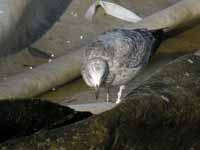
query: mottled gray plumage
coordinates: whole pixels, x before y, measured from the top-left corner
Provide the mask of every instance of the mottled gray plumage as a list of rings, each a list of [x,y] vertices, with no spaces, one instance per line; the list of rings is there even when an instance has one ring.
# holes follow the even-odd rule
[[[89,45],[86,46],[82,64],[81,72],[83,77],[85,81],[90,87],[94,87],[98,88],[99,86],[103,86],[108,87],[125,85],[136,76],[143,66],[147,64],[151,56],[156,50],[160,44],[162,36],[162,30],[158,30],[150,31],[146,29],[138,29],[132,30],[120,29],[116,29],[101,35]],[[93,83],[100,78],[98,85]],[[96,76],[100,75],[96,79],[95,75]]]

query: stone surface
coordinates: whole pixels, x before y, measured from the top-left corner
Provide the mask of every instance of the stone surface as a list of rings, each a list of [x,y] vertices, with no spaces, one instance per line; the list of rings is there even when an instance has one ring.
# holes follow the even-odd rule
[[[195,55],[186,55],[170,63],[157,72],[147,81],[144,84],[128,94],[125,101],[119,104],[118,106],[111,110],[87,119],[78,123],[48,131],[42,131],[31,136],[6,142],[0,145],[2,149],[27,150],[25,149],[36,150],[48,149],[51,150],[59,149],[76,150],[85,150],[92,149],[96,150],[107,149],[112,150],[129,149],[145,150],[150,148],[156,150],[183,150],[192,148],[197,149],[200,145],[200,136],[199,132],[200,118],[199,100],[200,82],[200,57]]]
[[[79,121],[88,117],[92,114],[88,112],[77,112],[72,109],[51,102],[38,100],[39,99],[22,99],[20,100],[14,101],[6,100],[0,101],[0,119],[1,117],[0,124],[0,142],[4,141],[11,138],[25,136],[25,135],[29,135],[41,129],[50,129],[64,125],[73,123],[77,121]]]

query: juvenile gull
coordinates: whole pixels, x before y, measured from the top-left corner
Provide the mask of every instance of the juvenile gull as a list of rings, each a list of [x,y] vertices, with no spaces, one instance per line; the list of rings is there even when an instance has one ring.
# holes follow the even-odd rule
[[[100,86],[107,88],[107,101],[109,101],[109,88],[115,86],[120,86],[116,102],[118,104],[121,100],[121,96],[126,84],[134,78],[142,68],[146,65],[153,54],[157,49],[162,41],[163,33],[162,29],[158,30],[136,29],[131,30],[121,29],[116,29],[109,32],[107,32],[101,35],[95,40],[90,44],[86,46],[83,58],[81,69],[81,73],[86,84],[91,87],[95,88],[96,94],[96,98],[98,98],[99,90]]]

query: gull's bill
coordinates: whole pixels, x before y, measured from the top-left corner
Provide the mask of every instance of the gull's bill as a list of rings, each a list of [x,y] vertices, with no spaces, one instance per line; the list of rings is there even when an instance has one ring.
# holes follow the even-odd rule
[[[96,10],[97,6],[101,6],[105,11],[105,13],[112,16],[120,19],[126,21],[130,22],[135,23],[142,20],[142,18],[138,16],[138,15],[131,11],[117,4],[110,2],[99,0],[95,2],[89,7],[89,8],[85,14],[85,17],[89,20],[91,21],[93,17],[96,12]]]

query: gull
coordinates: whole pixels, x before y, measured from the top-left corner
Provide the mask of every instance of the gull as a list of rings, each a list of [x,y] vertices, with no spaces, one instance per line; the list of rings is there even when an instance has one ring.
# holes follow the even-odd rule
[[[81,67],[81,73],[84,80],[86,84],[90,87],[94,88],[96,92],[96,99],[98,98],[99,92],[99,88],[103,87],[107,88],[107,103],[109,100],[109,88],[116,86],[119,86],[119,91],[117,97],[116,104],[120,103],[122,99],[122,92],[127,84],[129,82],[136,77],[139,72],[149,61],[152,55],[155,53],[163,39],[164,33],[162,29],[154,30],[150,30],[143,28],[141,29],[115,29],[102,34],[96,39],[84,48],[84,53],[82,62]]]

